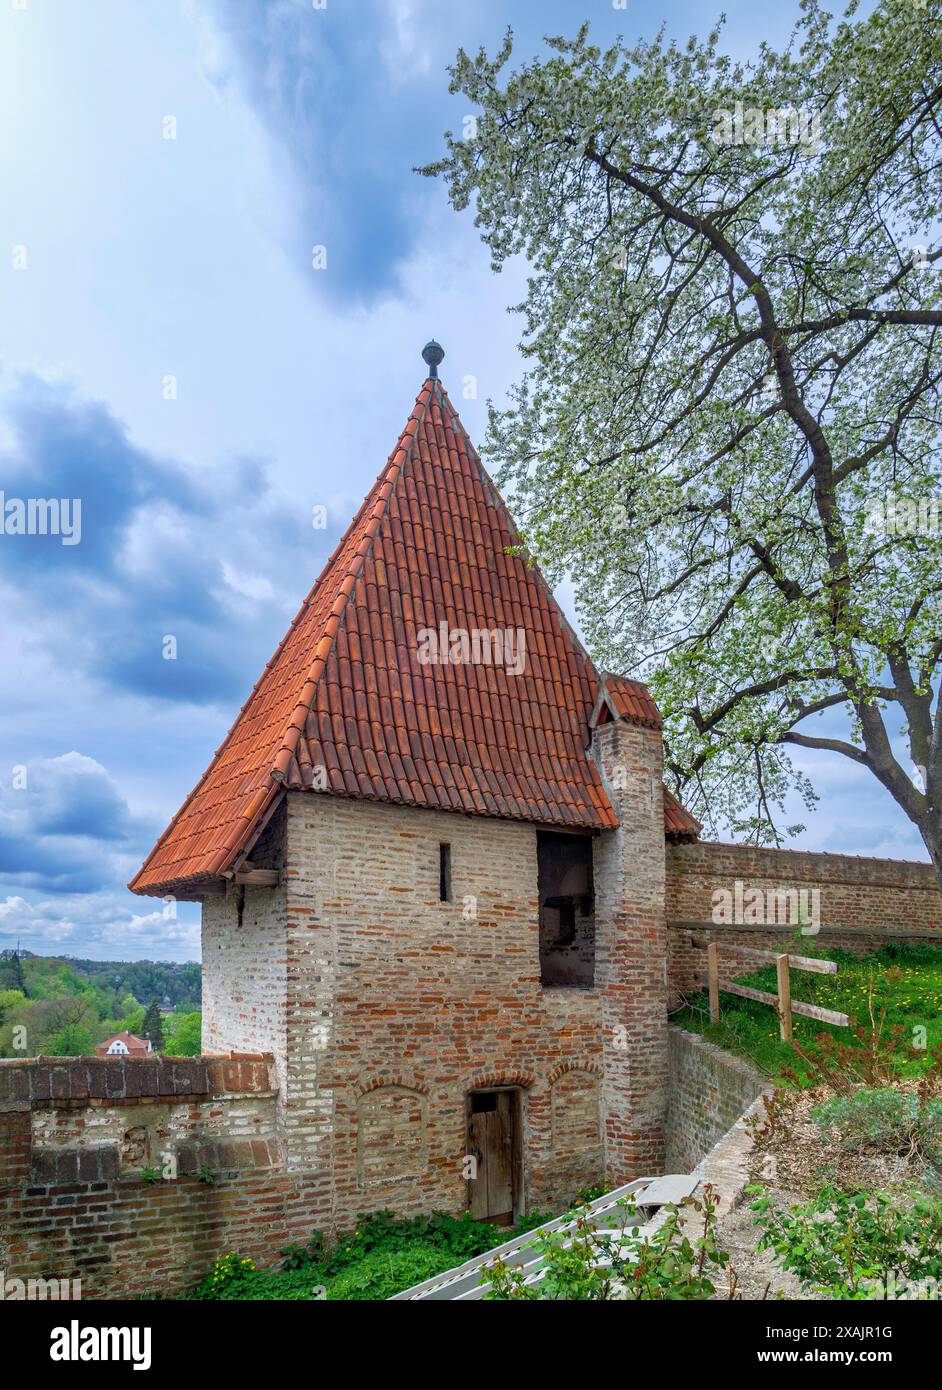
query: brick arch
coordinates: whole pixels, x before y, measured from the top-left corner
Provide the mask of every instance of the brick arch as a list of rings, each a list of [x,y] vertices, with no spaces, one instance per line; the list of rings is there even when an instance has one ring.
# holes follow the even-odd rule
[[[534,1085],[535,1074],[522,1068],[509,1066],[505,1068],[482,1068],[466,1077],[462,1085],[465,1092],[494,1086],[518,1086],[528,1089]]]
[[[569,1058],[558,1064],[548,1073],[551,1143],[554,1154],[569,1161],[584,1161],[589,1153],[599,1154],[602,1140],[602,1118],[601,1097],[603,1068],[594,1057]]]
[[[585,1058],[569,1059],[559,1063],[547,1074],[547,1083],[550,1087],[566,1073],[575,1071],[588,1073],[601,1080],[604,1075],[604,1070],[601,1064],[596,1058]]]
[[[390,1087],[397,1087],[414,1091],[426,1097],[430,1096],[430,1086],[410,1069],[400,1068],[362,1075],[354,1085],[354,1094],[357,1101],[370,1092]]]

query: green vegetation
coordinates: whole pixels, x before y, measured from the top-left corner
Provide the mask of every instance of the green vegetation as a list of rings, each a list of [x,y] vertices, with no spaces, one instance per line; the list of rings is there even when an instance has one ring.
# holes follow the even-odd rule
[[[164,1041],[163,1052],[169,1056],[198,1056],[201,1051],[201,1013],[197,1010],[189,1013],[178,1013],[163,1016],[162,1022]]]
[[[587,1206],[579,1209],[574,1231],[542,1233],[533,1242],[534,1254],[542,1257],[544,1273],[539,1285],[528,1284],[521,1270],[498,1259],[486,1269],[492,1288],[483,1296],[490,1301],[525,1300],[608,1301],[625,1299],[643,1301],[687,1301],[709,1299],[725,1284],[731,1295],[735,1288],[735,1277],[730,1270],[728,1256],[717,1244],[717,1201],[711,1185],[706,1186],[702,1199],[689,1199],[667,1208],[665,1221],[651,1234],[643,1234],[631,1223],[636,1212],[627,1200],[617,1204],[623,1210],[617,1233],[593,1227]]]
[[[904,1091],[887,1087],[864,1087],[847,1094],[833,1095],[811,1110],[810,1118],[847,1153],[871,1152],[920,1158],[937,1174],[942,1168],[942,1099],[932,1098],[917,1091]]]
[[[706,993],[698,995],[672,1019],[688,1030],[701,1033],[717,1045],[752,1060],[777,1080],[786,1079],[801,1086],[821,1084],[816,1063],[855,1043],[893,1055],[892,1071],[899,1076],[919,1076],[931,1066],[933,1051],[942,1044],[942,947],[891,944],[862,959],[839,949],[817,949],[802,942],[792,948],[796,953],[819,956],[839,963],[836,976],[791,971],[792,998],[847,1013],[858,1033],[797,1016],[793,1019],[795,1047],[779,1038],[776,1012],[767,1006],[721,993],[721,1020],[711,1026]],[[775,967],[769,966],[736,978],[737,982],[775,993]]]
[[[155,999],[146,1010],[142,1025],[141,1036],[150,1041],[154,1052],[160,1053],[165,1050],[161,1016],[158,1005]]]
[[[0,1057],[67,1056],[94,1053],[95,1045],[112,1034],[125,1030],[142,1037],[147,1012],[151,1014],[153,1032],[164,1039],[159,1050],[172,1055],[197,1055],[200,1051],[200,1021],[201,969],[198,963],[152,962],[101,962],[53,958],[8,951],[0,952]],[[160,1014],[160,1006],[175,1012]]]
[[[780,1267],[797,1275],[805,1291],[844,1301],[880,1298],[935,1298],[942,1273],[942,1200],[920,1196],[914,1199],[894,1198],[885,1193],[849,1193],[825,1187],[812,1202],[781,1208],[759,1188],[751,1209],[762,1232],[758,1248],[772,1251]]]
[[[500,1231],[490,1224],[475,1220],[467,1213],[459,1218],[438,1214],[428,1217],[399,1219],[389,1210],[363,1217],[356,1230],[329,1249],[318,1233],[306,1247],[288,1246],[281,1270],[259,1270],[253,1261],[228,1253],[218,1257],[212,1272],[186,1297],[201,1300],[381,1300],[489,1250],[518,1231],[526,1231],[548,1219],[545,1214],[532,1214],[512,1230]]]

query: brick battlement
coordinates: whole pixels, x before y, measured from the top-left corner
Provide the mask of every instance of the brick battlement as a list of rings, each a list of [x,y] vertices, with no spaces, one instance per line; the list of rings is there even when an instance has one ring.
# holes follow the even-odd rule
[[[269,1095],[276,1091],[272,1054],[234,1052],[196,1057],[41,1057],[24,1059],[0,1059],[0,1111],[42,1105],[57,1107],[134,1104],[150,1099],[174,1102],[192,1098],[203,1099],[238,1094]]]

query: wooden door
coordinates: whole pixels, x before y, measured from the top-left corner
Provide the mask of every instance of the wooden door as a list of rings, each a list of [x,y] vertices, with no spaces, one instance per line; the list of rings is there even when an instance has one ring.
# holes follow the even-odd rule
[[[520,1153],[520,1092],[512,1089],[472,1092],[468,1095],[468,1154],[476,1159],[476,1176],[469,1180],[469,1207],[474,1217],[498,1224],[512,1224],[519,1209]]]

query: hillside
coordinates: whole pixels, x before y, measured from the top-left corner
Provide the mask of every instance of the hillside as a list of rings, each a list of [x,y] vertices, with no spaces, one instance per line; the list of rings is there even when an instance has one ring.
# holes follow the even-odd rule
[[[197,963],[137,961],[106,962],[67,957],[45,957],[28,952],[0,951],[0,1057],[92,1054],[97,1042],[122,1029],[141,1035],[148,1007],[156,1005],[161,1012],[160,1036],[152,1038],[157,1050],[192,1056],[200,1051],[201,966]]]

